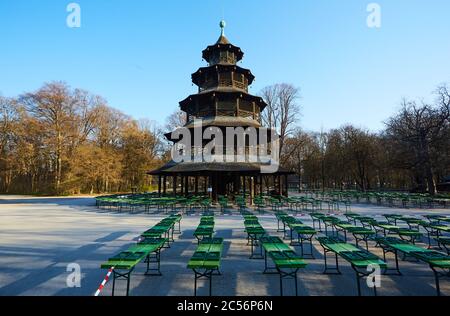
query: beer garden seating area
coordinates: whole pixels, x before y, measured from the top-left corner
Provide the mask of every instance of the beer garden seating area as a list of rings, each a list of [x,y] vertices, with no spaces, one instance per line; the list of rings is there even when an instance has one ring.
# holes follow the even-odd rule
[[[370,275],[368,267],[377,266],[384,275],[392,271],[401,276],[399,261],[409,258],[428,265],[434,276],[437,295],[441,295],[441,281],[450,276],[450,216],[431,214],[416,216],[388,213],[375,216],[353,212],[351,206],[359,203],[394,204],[404,207],[427,207],[448,206],[447,199],[414,194],[341,192],[325,192],[309,192],[301,196],[285,197],[262,195],[250,199],[245,196],[230,197],[220,196],[217,204],[207,196],[174,197],[169,196],[161,197],[156,194],[132,194],[97,197],[96,202],[98,208],[116,212],[166,214],[166,218],[142,234],[140,242],[126,251],[113,256],[100,267],[107,269],[115,268],[113,280],[123,278],[127,280],[127,296],[132,272],[140,262],[147,263],[147,275],[150,270],[149,263],[157,263],[156,275],[161,276],[161,250],[169,247],[174,240],[174,233],[181,233],[181,220],[184,215],[202,214],[200,221],[192,236],[198,243],[197,249],[186,267],[194,272],[194,295],[197,295],[197,282],[201,279],[209,280],[209,294],[212,294],[213,276],[221,276],[220,268],[223,255],[224,238],[215,237],[215,223],[220,220],[217,216],[238,214],[244,218],[243,228],[247,236],[247,244],[250,249],[249,260],[264,260],[263,274],[277,273],[280,278],[280,294],[283,295],[283,280],[295,279],[295,294],[298,295],[297,276],[298,272],[308,273],[308,262],[319,260],[314,249],[323,249],[324,274],[341,274],[339,259],[348,262],[356,274],[357,289],[354,294],[362,295],[361,279]],[[258,219],[262,215],[271,217],[278,223],[276,232],[265,229]],[[381,249],[383,256],[379,257],[374,253],[373,249]],[[303,223],[309,215],[312,225]],[[335,265],[330,265],[330,255],[334,257]],[[394,269],[388,263],[389,259],[395,261]],[[376,286],[373,293],[378,295]]]

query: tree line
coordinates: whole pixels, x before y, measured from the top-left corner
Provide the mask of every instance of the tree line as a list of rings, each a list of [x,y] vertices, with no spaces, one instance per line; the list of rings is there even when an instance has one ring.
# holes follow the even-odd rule
[[[301,187],[312,189],[330,188],[335,189],[380,190],[405,190],[435,194],[440,190],[449,191],[450,161],[450,93],[447,84],[437,88],[434,94],[435,100],[430,103],[423,101],[403,100],[400,110],[384,122],[385,127],[382,131],[375,133],[364,128],[356,127],[351,124],[325,132],[306,132],[296,127],[299,109],[299,90],[289,85],[277,85],[263,90],[262,95],[270,106],[264,123],[278,130],[281,138],[281,163],[296,172]],[[438,186],[446,181],[447,185]]]
[[[151,185],[150,179],[144,175],[147,170],[159,164],[159,153],[160,141],[153,123],[146,121],[136,121],[119,111],[109,107],[104,99],[81,89],[71,89],[66,83],[54,82],[46,84],[36,92],[23,94],[17,98],[0,97],[0,193],[43,194],[72,194],[128,191],[133,187],[145,189]]]
[[[39,90],[12,98],[0,97],[0,193],[33,194],[65,194],[127,192],[131,190],[150,191],[155,189],[155,181],[145,173],[161,165],[170,159],[168,143],[164,141],[164,133],[184,124],[186,117],[180,110],[169,116],[165,128],[158,127],[156,123],[146,120],[138,121],[109,106],[103,98],[80,89],[74,89],[62,82],[51,82],[43,85]],[[367,190],[390,189],[413,190],[435,194],[450,173],[450,94],[448,86],[442,85],[435,92],[435,102],[404,100],[399,111],[385,121],[385,129],[376,133],[363,128],[348,125],[328,131],[312,132],[299,129],[300,99],[300,89],[288,84],[277,84],[263,89],[260,94],[268,105],[262,117],[263,125],[277,130],[280,135],[281,164],[295,172],[301,187],[309,189],[322,189],[326,188]]]

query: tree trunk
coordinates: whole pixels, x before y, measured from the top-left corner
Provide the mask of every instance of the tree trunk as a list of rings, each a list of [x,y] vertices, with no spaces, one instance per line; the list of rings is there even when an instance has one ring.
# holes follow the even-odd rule
[[[436,195],[437,191],[436,184],[434,180],[433,173],[431,166],[428,164],[427,163],[426,170],[426,179],[427,183],[428,193],[433,196]]]

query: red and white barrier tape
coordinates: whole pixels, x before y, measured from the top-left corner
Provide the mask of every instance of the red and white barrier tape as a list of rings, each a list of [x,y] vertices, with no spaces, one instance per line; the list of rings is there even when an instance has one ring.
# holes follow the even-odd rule
[[[114,269],[114,267],[112,267],[108,272],[106,276],[96,292],[94,296],[96,297],[99,296],[99,295],[105,286],[109,279]]]

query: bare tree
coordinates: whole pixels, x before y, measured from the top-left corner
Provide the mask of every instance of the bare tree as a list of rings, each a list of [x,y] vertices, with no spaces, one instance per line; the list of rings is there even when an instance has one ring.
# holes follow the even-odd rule
[[[71,114],[73,114],[75,102],[70,93],[69,88],[65,83],[59,82],[45,84],[41,89],[34,93],[29,93],[21,97],[21,101],[26,107],[29,113],[38,119],[47,133],[47,146],[51,147],[52,155],[52,159],[54,171],[54,187],[55,193],[59,194],[62,178],[63,160],[67,144],[70,142],[70,134],[73,130],[73,119]]]
[[[178,128],[183,127],[187,122],[187,114],[180,110],[178,110],[174,112],[166,119],[166,123],[165,128],[166,132],[171,132],[177,129]]]
[[[267,105],[266,109],[263,112],[261,117],[264,125],[269,128],[274,128],[272,129],[278,130],[279,120],[279,102],[278,104],[279,85],[274,85],[263,88],[259,95],[263,98]]]
[[[281,83],[283,84],[278,84],[264,88],[260,93],[261,96],[268,105],[262,115],[263,124],[268,128],[275,129],[280,136],[280,156],[283,151],[286,139],[294,132],[296,127],[295,125],[299,117],[300,111],[300,106],[298,102],[300,95],[300,90],[292,85],[291,84]]]
[[[375,165],[373,161],[375,150],[375,136],[371,135],[369,131],[357,128],[351,125],[347,125],[340,129],[344,144],[344,156],[350,163],[350,170],[354,173],[354,177],[362,191],[365,191],[370,188],[370,179],[369,175],[371,170],[375,169]]]
[[[16,144],[17,134],[17,126],[19,119],[19,110],[15,100],[10,98],[5,98],[0,95],[0,191],[8,192],[12,180],[13,172],[13,163],[15,159],[13,152]]]
[[[404,100],[400,112],[386,122],[388,137],[400,147],[409,149],[413,154],[411,163],[417,173],[420,184],[425,184],[429,193],[433,195],[437,193],[433,163],[433,151],[436,151],[436,146],[442,143],[442,136],[449,125],[450,111],[450,99],[448,90],[446,86],[442,86],[437,91],[438,98],[436,104],[433,105],[423,102],[419,104],[415,101],[410,101]]]

